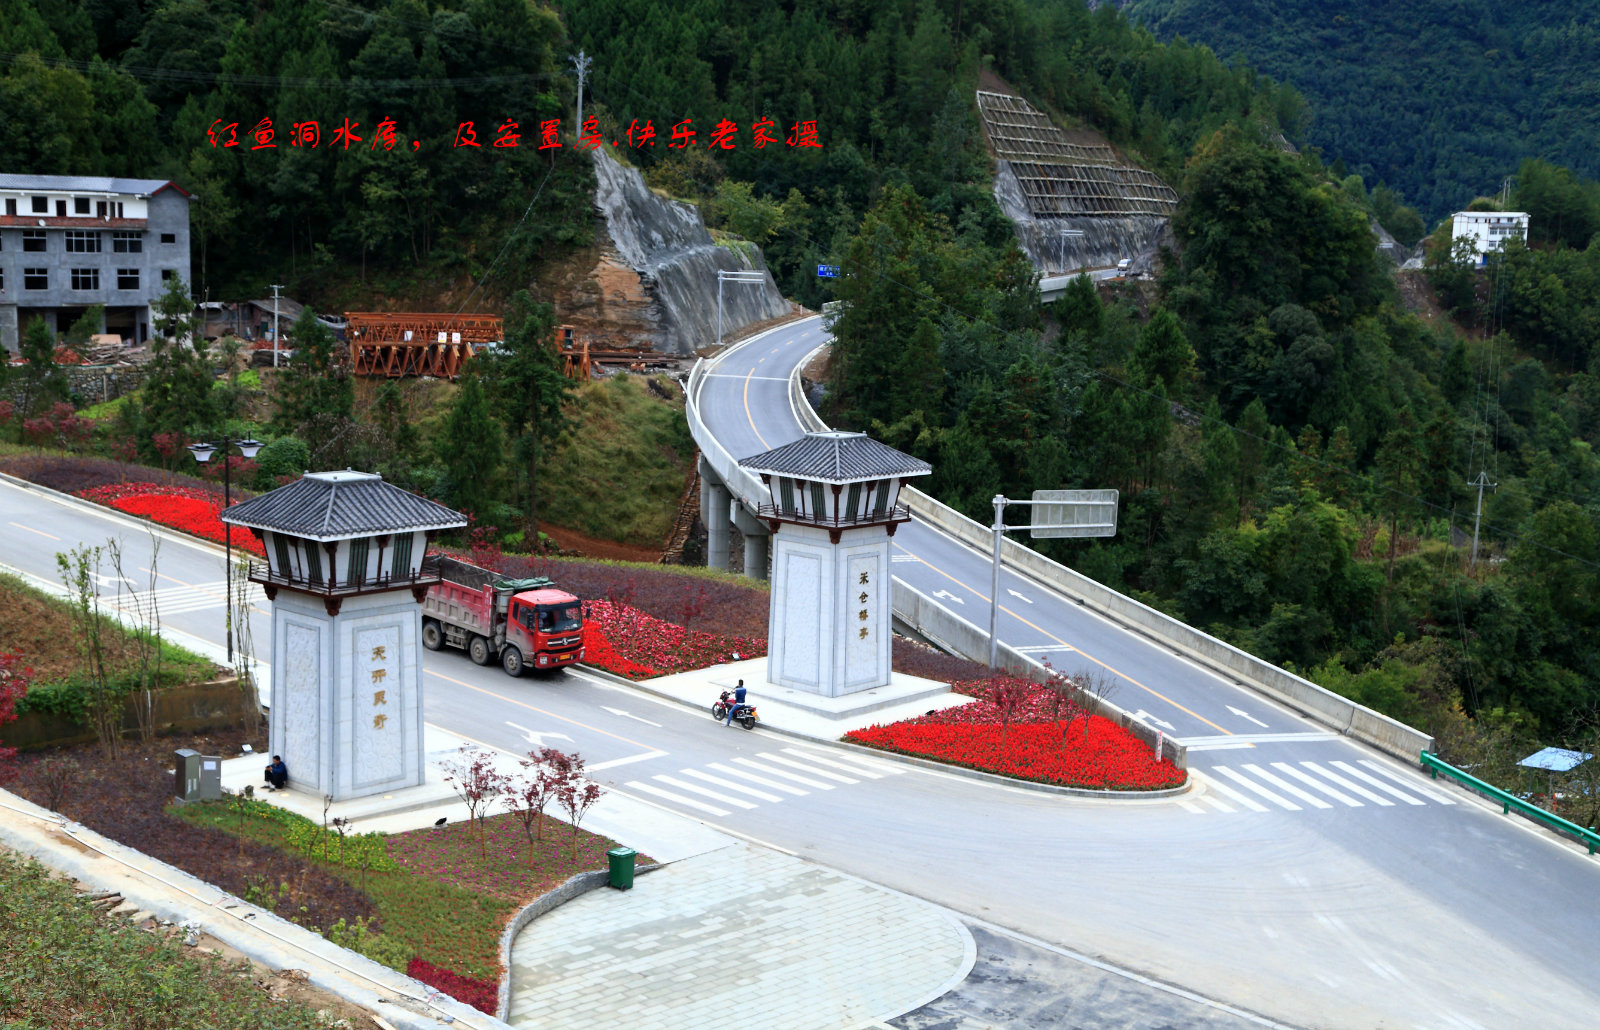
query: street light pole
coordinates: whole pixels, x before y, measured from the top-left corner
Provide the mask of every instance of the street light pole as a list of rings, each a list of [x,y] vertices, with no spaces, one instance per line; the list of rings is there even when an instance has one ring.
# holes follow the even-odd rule
[[[723,332],[723,282],[730,282],[752,284],[761,284],[765,282],[765,273],[751,270],[727,271],[719,269],[717,273],[718,279],[717,347],[721,347]]]
[[[189,447],[197,462],[203,464],[208,463],[214,453],[220,449],[223,456],[224,510],[231,506],[231,474],[230,450],[236,446],[246,460],[253,459],[263,445],[260,441],[249,438],[237,440],[223,437],[219,444],[197,442]],[[233,620],[231,584],[232,561],[231,556],[231,523],[223,522],[224,529],[226,561],[225,568],[225,621],[228,663],[233,663]]]
[[[279,367],[280,336],[279,331],[279,292],[283,287],[277,283],[270,286],[273,291],[274,307],[273,330],[273,368]]]

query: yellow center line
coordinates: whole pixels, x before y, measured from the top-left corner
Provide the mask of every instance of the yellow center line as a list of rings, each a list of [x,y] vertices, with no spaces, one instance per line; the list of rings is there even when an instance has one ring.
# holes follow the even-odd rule
[[[743,393],[743,401],[748,420],[755,434],[765,448],[771,449],[757,428],[750,410],[748,396],[749,386],[755,370],[753,367],[746,377]]]
[[[1226,735],[1234,735],[1230,731],[1209,720],[1158,691],[1142,683],[1046,630],[1002,604],[998,609],[1060,644],[1068,650],[1074,652],[1194,718]],[[927,567],[985,601],[992,599],[901,546],[900,550]]]
[[[659,750],[659,748],[639,742],[526,703],[473,685],[466,682],[429,669],[427,674],[465,688],[514,705],[528,709],[557,720],[575,725],[646,750]]]
[[[61,538],[33,528],[26,526],[14,521],[10,521],[9,524],[15,527],[59,542]]]

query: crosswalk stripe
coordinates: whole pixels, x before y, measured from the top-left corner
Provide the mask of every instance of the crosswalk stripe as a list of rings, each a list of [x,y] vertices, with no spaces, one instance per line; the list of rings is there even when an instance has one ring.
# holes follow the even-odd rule
[[[1205,809],[1190,801],[1181,799],[1177,802],[1179,806],[1195,814],[1207,814]]]
[[[784,800],[781,796],[758,790],[745,784],[733,782],[723,778],[714,776],[695,769],[683,769],[681,774],[712,783],[724,790],[732,790],[770,802],[779,802]]]
[[[1364,807],[1363,803],[1343,793],[1284,762],[1274,762],[1272,766],[1287,774],[1293,776],[1319,791],[1350,807]]]
[[[1413,806],[1420,806],[1426,803],[1366,773],[1343,761],[1335,761],[1330,763],[1350,774],[1357,777]]]
[[[785,753],[798,756],[840,770],[873,779],[883,779],[886,774],[874,771],[870,771],[829,757],[795,748],[783,748]]]
[[[1381,806],[1392,807],[1394,802],[1369,791],[1335,772],[1325,769],[1315,762],[1306,761],[1300,764],[1319,775]]]
[[[712,800],[746,810],[751,810],[757,807],[755,804],[731,797],[665,774],[656,774],[652,778],[673,787],[711,798]]]
[[[1221,811],[1227,813],[1234,813],[1236,809],[1224,801],[1217,797],[1207,794],[1200,799],[1206,803],[1211,805]]]
[[[834,789],[834,785],[811,779],[743,757],[736,757],[731,760],[743,766],[750,767],[768,775],[783,777],[785,779],[801,783],[813,788],[827,790]]]
[[[636,780],[627,782],[629,787],[680,804],[701,810],[717,816],[727,816],[731,814],[726,810],[688,798],[678,795],[645,782]]]
[[[730,776],[740,777],[745,780],[788,793],[795,796],[805,796],[810,792],[790,785],[753,775],[746,771],[738,769],[719,763],[710,763],[707,767]]]
[[[1259,812],[1269,811],[1266,807],[1232,789],[1215,778],[1191,769],[1191,776],[1196,776],[1213,789],[1223,794],[1248,809]]]
[[[1297,797],[1316,808],[1326,809],[1333,807],[1326,802],[1298,788],[1256,764],[1245,764],[1244,768],[1279,788]]]
[[[1426,786],[1419,785],[1384,767],[1380,763],[1363,759],[1361,764],[1382,775],[1394,780],[1421,795],[1438,803],[1446,805],[1456,805],[1456,801]]]
[[[1228,777],[1247,789],[1288,810],[1295,811],[1302,810],[1300,806],[1263,787],[1229,767],[1223,766],[1215,766],[1212,770]]]
[[[757,756],[763,759],[796,769],[809,774],[819,776],[846,784],[856,784],[861,781],[843,775],[812,767],[806,764],[768,752],[762,752]]]

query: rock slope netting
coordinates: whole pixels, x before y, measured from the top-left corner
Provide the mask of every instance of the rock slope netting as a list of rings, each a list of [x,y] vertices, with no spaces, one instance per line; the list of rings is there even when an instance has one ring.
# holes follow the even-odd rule
[[[723,285],[723,330],[725,334],[751,323],[783,315],[790,310],[754,243],[720,247],[712,239],[695,206],[652,194],[638,170],[625,167],[601,149],[594,156],[597,184],[595,203],[605,222],[610,243],[592,277],[600,294],[590,300],[600,321],[618,319],[633,323],[631,347],[647,345],[664,353],[687,355],[716,341],[718,270],[762,272],[762,283]]]
[[[977,100],[985,132],[997,160],[995,196],[1003,211],[1015,224],[1018,243],[1036,267],[1047,274],[1085,267],[1109,267],[1126,258],[1134,261],[1137,269],[1148,265],[1161,242],[1178,199],[1175,192],[1152,173],[1123,162],[1108,145],[1069,142],[1047,117],[1017,97],[979,90]],[[1063,237],[1063,230],[1082,234]]]

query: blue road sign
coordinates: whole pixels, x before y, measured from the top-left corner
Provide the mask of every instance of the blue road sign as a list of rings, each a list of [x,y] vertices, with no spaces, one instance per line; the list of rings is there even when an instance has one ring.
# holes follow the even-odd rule
[[[820,264],[817,267],[817,273],[818,277],[839,277],[840,273],[839,266]]]

